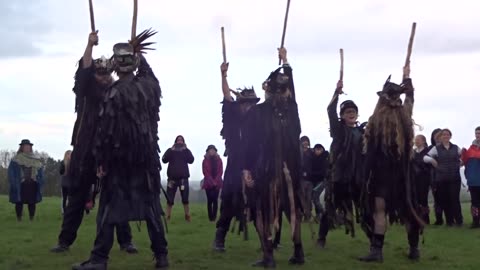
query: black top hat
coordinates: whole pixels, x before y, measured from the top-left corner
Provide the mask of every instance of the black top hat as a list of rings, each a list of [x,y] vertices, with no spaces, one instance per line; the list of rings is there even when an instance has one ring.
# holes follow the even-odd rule
[[[258,103],[260,100],[260,98],[258,98],[253,87],[252,88],[236,89],[241,91],[240,92],[236,92],[236,100],[239,102],[253,102]]]
[[[19,145],[21,146],[22,145],[29,145],[33,146],[33,143],[29,142],[31,141],[27,139],[23,139]]]
[[[404,90],[405,90],[402,86],[392,82],[390,82],[391,76],[391,74],[387,79],[383,87],[382,91],[377,92],[378,95],[381,96],[383,94],[389,97],[391,97],[395,98],[399,96],[405,92]]]
[[[206,150],[206,152],[207,152],[212,149],[213,149],[217,152],[218,152],[216,147],[213,145],[209,145]]]

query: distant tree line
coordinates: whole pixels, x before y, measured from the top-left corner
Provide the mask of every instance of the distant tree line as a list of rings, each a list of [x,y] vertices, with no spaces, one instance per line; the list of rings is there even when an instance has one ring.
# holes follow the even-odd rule
[[[34,151],[37,156],[39,156],[42,161],[44,168],[44,176],[45,184],[42,190],[44,196],[61,196],[61,187],[59,170],[62,160],[56,160],[47,153],[45,152]],[[0,150],[0,194],[8,195],[9,191],[8,174],[8,167],[12,158],[16,155],[16,151],[12,150]],[[204,191],[192,188],[190,188],[190,202],[206,202],[206,197]],[[166,189],[166,179],[162,179],[162,184]],[[180,201],[177,193],[176,201]]]

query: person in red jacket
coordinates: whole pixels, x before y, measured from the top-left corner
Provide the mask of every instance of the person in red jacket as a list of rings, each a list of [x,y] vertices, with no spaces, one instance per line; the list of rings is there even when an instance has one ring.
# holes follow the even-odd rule
[[[216,146],[210,144],[207,148],[205,156],[203,161],[202,166],[204,177],[202,184],[202,189],[205,189],[207,200],[208,215],[211,222],[215,222],[216,220],[218,209],[218,201],[219,193],[223,183],[222,179],[223,171],[223,164],[221,159],[217,152]]]
[[[464,149],[462,151],[462,160],[465,166],[465,176],[467,180],[467,184],[470,192],[471,198],[471,210],[472,218],[473,222],[471,228],[480,228],[480,127],[475,128],[475,139],[472,143],[468,150]]]

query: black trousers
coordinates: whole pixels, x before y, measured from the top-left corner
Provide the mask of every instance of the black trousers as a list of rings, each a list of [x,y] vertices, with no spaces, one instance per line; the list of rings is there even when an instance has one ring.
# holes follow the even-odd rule
[[[24,203],[17,203],[16,202],[15,207],[17,218],[21,218],[23,215],[23,207]],[[32,218],[35,216],[36,208],[36,204],[34,203],[32,204],[28,204],[29,217]]]
[[[225,230],[226,233],[229,230],[232,219],[236,217],[239,213],[237,208],[234,204],[234,200],[232,197],[228,196],[224,196],[221,202],[220,212],[220,216],[216,224],[216,229],[220,228]]]
[[[58,239],[58,244],[65,246],[71,246],[76,239],[78,230],[82,222],[84,214],[85,206],[91,188],[87,186],[83,186],[74,190],[70,190],[68,194],[68,203],[65,208],[63,218],[61,229]],[[124,246],[130,244],[132,240],[131,229],[128,223],[124,223],[116,226],[117,240],[120,246]]]
[[[443,223],[443,219],[444,209],[442,209],[440,196],[439,195],[438,187],[438,183],[433,183],[431,187],[432,189],[432,193],[434,201],[434,209],[436,220],[436,222],[440,222]]]
[[[119,228],[130,229],[127,223],[121,224],[115,224],[107,223],[101,224],[101,218],[97,217],[97,234],[91,254],[90,261],[97,263],[106,263],[108,260],[108,256],[114,241],[114,228],[117,227],[117,240],[120,241],[118,234]],[[151,249],[156,257],[167,254],[168,252],[164,229],[159,216],[155,220],[147,219],[146,221],[149,237],[151,241]],[[127,224],[127,226],[123,225]]]
[[[205,190],[207,198],[207,206],[208,216],[210,221],[215,221],[217,217],[218,208],[218,204],[219,190],[215,188],[210,188],[212,189],[207,189]]]
[[[437,190],[440,206],[445,212],[446,221],[447,225],[453,225],[454,223],[459,224],[463,224],[463,216],[461,210],[460,197],[461,181],[445,181],[443,182],[437,182]]]

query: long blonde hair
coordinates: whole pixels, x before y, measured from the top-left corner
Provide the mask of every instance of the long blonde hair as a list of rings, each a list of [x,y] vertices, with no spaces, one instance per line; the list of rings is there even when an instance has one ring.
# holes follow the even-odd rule
[[[71,150],[67,150],[64,155],[63,164],[64,162],[65,169],[65,173],[64,173],[65,175],[68,171],[71,155],[72,151]]]

